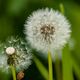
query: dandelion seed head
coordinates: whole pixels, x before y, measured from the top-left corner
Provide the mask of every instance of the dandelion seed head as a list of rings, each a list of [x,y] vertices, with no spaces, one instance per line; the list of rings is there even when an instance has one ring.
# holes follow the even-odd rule
[[[34,48],[38,51],[42,51],[43,53],[47,53],[48,51],[49,49],[53,55],[53,53],[54,53],[55,56],[55,51],[58,50],[62,49],[69,39],[70,38],[70,34],[71,30],[70,28],[71,26],[69,22],[64,15],[63,15],[58,11],[53,10],[55,9],[51,9],[45,8],[47,9],[40,9],[36,11],[35,11],[30,15],[26,21],[24,27],[25,25],[25,29],[26,41],[27,39],[32,48]]]
[[[15,66],[17,72],[21,71],[19,70],[24,70],[28,68],[29,66],[30,64],[31,66],[31,61],[32,57],[31,52],[27,47],[24,40],[20,38],[15,37],[17,38],[12,37],[10,38],[8,38],[5,43],[2,43],[4,44],[0,46],[1,49],[0,50],[1,53],[0,58],[1,56],[0,61],[1,61],[0,64],[0,70],[2,68],[6,68],[4,70],[8,72],[9,72],[9,66],[11,65]]]

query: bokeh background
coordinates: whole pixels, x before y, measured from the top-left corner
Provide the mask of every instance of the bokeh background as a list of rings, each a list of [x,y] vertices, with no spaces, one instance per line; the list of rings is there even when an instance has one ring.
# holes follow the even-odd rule
[[[27,18],[33,11],[38,9],[47,7],[52,8],[56,10],[60,10],[59,6],[61,2],[62,3],[63,3],[65,11],[65,15],[69,20],[71,24],[71,31],[72,29],[71,37],[71,41],[69,43],[70,48],[70,52],[72,57],[76,63],[78,67],[77,71],[79,71],[79,72],[75,73],[75,71],[73,71],[74,80],[80,80],[80,77],[78,75],[80,72],[80,42],[79,43],[80,39],[80,0],[0,0],[0,39],[1,41],[5,41],[6,38],[13,35],[16,36],[18,35],[19,36],[23,38],[25,37],[24,32],[23,34],[24,30],[24,25],[25,21]],[[25,71],[25,75],[24,80],[45,80],[43,76],[41,75],[33,61],[32,66],[30,66],[28,70]],[[10,80],[10,79],[12,80],[12,76],[4,74],[5,73],[0,72],[0,80]],[[38,56],[38,58],[42,61],[46,68],[48,68],[47,61],[43,59],[44,58]],[[54,71],[54,76],[56,76],[55,73],[55,68]],[[54,67],[54,62],[53,65]]]

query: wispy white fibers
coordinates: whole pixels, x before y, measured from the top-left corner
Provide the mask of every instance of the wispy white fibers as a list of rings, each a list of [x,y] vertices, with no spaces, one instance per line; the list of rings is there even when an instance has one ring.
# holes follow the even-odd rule
[[[32,56],[30,52],[30,51],[25,44],[25,42],[20,38],[16,38],[12,37],[8,39],[7,39],[5,43],[1,43],[0,46],[0,69],[2,69],[2,71],[9,72],[9,69],[11,64],[14,65],[17,71],[23,70],[29,68],[27,67],[31,64],[31,60]]]
[[[53,59],[56,54],[55,50],[56,51],[60,51],[58,50],[62,49],[62,47],[66,44],[69,39],[71,30],[70,29],[70,24],[69,22],[64,15],[63,15],[59,12],[52,9],[51,9],[45,8],[47,9],[42,9],[35,11],[30,15],[26,21],[25,26],[25,30],[26,38],[31,46],[31,47],[37,49],[35,50],[42,51],[44,54],[45,56],[48,51],[49,50],[50,50],[53,56]]]

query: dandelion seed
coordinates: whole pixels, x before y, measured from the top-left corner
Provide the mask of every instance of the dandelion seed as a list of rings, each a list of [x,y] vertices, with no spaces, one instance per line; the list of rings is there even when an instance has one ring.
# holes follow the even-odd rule
[[[54,57],[56,53],[55,51],[61,50],[65,44],[66,44],[70,37],[70,32],[71,32],[70,28],[71,26],[69,22],[64,15],[63,15],[59,12],[52,9],[45,8],[47,9],[41,9],[33,12],[31,16],[30,14],[30,18],[29,16],[27,21],[26,19],[25,27],[26,41],[27,39],[32,48],[36,49],[38,51],[42,51],[43,53],[47,53],[49,49]]]

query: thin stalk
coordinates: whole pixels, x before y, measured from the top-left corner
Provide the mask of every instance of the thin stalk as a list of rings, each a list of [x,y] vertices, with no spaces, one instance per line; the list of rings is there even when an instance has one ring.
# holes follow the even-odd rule
[[[10,65],[11,71],[12,72],[13,80],[16,80],[16,74],[15,67],[12,65]]]
[[[50,51],[48,51],[48,61],[49,73],[49,80],[53,80],[53,71],[52,64],[52,60]]]

